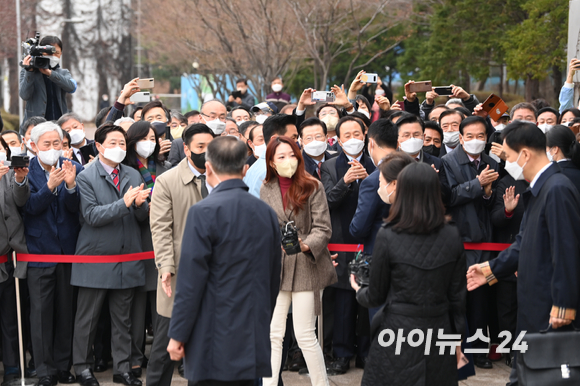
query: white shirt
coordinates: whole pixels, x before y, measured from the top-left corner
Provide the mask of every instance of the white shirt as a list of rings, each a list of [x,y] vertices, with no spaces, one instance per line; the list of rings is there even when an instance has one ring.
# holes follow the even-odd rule
[[[530,189],[532,189],[539,178],[543,172],[549,168],[552,164],[550,161],[547,165],[546,165],[539,171],[531,182],[530,185]]]
[[[444,145],[446,149],[447,154],[448,154],[454,150],[454,149],[449,147],[446,145]]]
[[[198,170],[194,168],[189,161],[187,163],[190,169],[196,177],[198,177],[202,175]],[[209,194],[211,193],[213,189],[208,183],[206,177],[205,182],[205,184]],[[204,176],[206,175],[204,174],[203,174]]]

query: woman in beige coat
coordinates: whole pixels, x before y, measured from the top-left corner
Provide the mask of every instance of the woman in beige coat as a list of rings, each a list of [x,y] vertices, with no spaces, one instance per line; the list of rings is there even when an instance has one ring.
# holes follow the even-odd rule
[[[297,145],[288,137],[278,137],[271,140],[266,152],[267,174],[259,196],[275,210],[281,230],[290,221],[297,229],[301,253],[287,254],[284,250],[282,257],[281,285],[271,323],[272,365],[273,378],[265,378],[263,382],[264,386],[274,386],[278,384],[278,376],[281,363],[282,345],[288,311],[291,303],[293,307],[292,313],[295,333],[298,344],[302,350],[313,386],[328,385],[324,357],[315,334],[315,323],[317,315],[321,315],[321,300],[323,288],[338,281],[327,246],[331,236],[331,228],[330,217],[323,185],[305,172],[303,159]]]

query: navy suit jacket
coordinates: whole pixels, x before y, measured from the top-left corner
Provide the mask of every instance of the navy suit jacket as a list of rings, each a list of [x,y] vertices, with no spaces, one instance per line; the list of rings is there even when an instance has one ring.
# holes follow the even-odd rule
[[[316,161],[303,151],[302,152],[306,172],[308,173],[320,181],[321,180],[317,172],[317,165]],[[325,162],[337,156],[337,154],[332,154],[325,150],[324,161]]]
[[[28,253],[35,254],[74,255],[79,231],[80,230],[79,215],[80,197],[78,184],[72,193],[68,192],[64,181],[58,186],[56,195],[49,190],[44,170],[36,157],[30,161],[28,178],[31,192],[30,196],[23,208],[23,215]],[[29,263],[28,267],[48,267],[57,265],[53,263]],[[76,162],[72,161],[78,175],[84,168]],[[59,166],[68,159],[61,157],[59,161]]]
[[[194,383],[208,379],[222,381],[247,380],[272,376],[271,362],[270,323],[280,286],[281,268],[281,250],[280,229],[275,212],[269,205],[248,193],[248,188],[240,178],[221,182],[207,197],[190,208],[184,232],[174,304],[168,337],[184,343],[186,355],[184,361],[186,378]]]
[[[580,274],[580,195],[572,183],[560,170],[557,164],[552,163],[540,176],[532,188],[528,189],[523,196],[525,210],[520,229],[515,241],[510,247],[489,263],[492,272],[498,280],[507,279],[517,271],[518,310],[517,323],[517,331],[537,332],[548,327],[550,315],[553,305],[560,308],[580,310],[580,289],[578,285]]]
[[[379,185],[379,170],[378,168],[360,184],[359,191],[357,208],[350,225],[349,230],[352,236],[364,240],[364,254],[372,254],[373,249],[376,236],[383,222],[383,218],[387,218],[390,209],[390,205],[385,204],[381,199],[377,192]]]
[[[423,155],[422,162],[426,163],[431,166],[433,164],[438,171],[438,174],[441,186],[441,190],[442,200],[445,205],[447,205],[450,198],[451,192],[446,175],[445,168],[442,167],[442,163],[441,159],[432,155],[422,151]]]

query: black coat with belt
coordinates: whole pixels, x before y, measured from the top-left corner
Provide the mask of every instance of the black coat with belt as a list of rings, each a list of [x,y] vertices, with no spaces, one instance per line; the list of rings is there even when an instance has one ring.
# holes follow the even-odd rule
[[[364,240],[351,235],[349,231],[349,227],[357,208],[359,188],[362,180],[355,181],[347,185],[344,180],[344,176],[348,171],[350,167],[348,159],[345,153],[341,153],[339,156],[323,163],[321,170],[322,182],[324,186],[330,211],[332,228],[332,235],[330,243],[343,244],[363,244]],[[338,281],[334,286],[345,289],[351,289],[349,278],[348,263],[355,258],[355,253],[351,252],[339,252],[336,261],[338,263],[337,270]],[[370,158],[363,153],[360,162],[365,168],[369,176],[376,169]]]
[[[248,193],[248,187],[239,179],[222,181],[207,197],[190,208],[184,232],[174,304],[168,336],[184,344],[186,355],[184,361],[186,378],[194,383],[202,380],[237,381],[272,376],[271,364],[270,323],[280,286],[281,262],[281,250],[280,229],[275,212],[269,205]]]
[[[445,355],[439,355],[439,347],[435,346],[439,329],[443,329],[443,333],[462,335],[465,330],[466,285],[465,266],[465,254],[458,228],[448,224],[426,236],[394,231],[391,224],[384,224],[377,234],[371,264],[369,286],[361,288],[357,293],[357,299],[360,304],[369,308],[387,304],[373,319],[373,325],[381,326],[374,333],[363,376],[362,385],[405,385],[424,386],[457,385],[456,357],[446,349]],[[388,347],[381,347],[378,342],[378,333],[389,328],[396,335],[399,329],[403,329],[403,337],[407,338],[411,330],[418,329],[423,332],[425,339],[418,347],[410,347],[406,340],[401,346],[400,355],[396,354],[396,340]],[[429,329],[433,329],[429,355],[425,355],[425,342]],[[388,341],[389,337],[385,336],[383,340]]]

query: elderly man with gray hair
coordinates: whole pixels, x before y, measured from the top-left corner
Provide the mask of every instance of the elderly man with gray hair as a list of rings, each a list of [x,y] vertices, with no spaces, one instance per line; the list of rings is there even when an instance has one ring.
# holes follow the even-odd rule
[[[76,113],[72,112],[60,117],[56,123],[61,129],[69,134],[71,138],[70,145],[73,150],[72,159],[78,163],[84,165],[90,162],[94,159],[94,156],[88,155],[88,159],[83,155],[83,151],[79,150],[83,147],[88,146],[92,148],[91,154],[97,154],[96,148],[94,148],[94,141],[86,139],[85,129],[81,119]],[[85,154],[88,154],[86,151]]]

